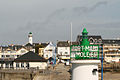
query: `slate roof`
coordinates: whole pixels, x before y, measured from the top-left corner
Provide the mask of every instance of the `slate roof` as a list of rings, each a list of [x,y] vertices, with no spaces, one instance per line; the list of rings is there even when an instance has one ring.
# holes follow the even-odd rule
[[[8,46],[1,46],[2,51],[6,50],[7,48],[8,50]]]
[[[19,57],[14,60],[16,62],[47,62],[47,60],[42,57],[41,57],[37,54],[31,51],[30,51],[25,54]]]
[[[33,46],[39,45],[39,43],[33,43]]]
[[[103,39],[103,44],[119,44],[120,46],[120,40],[114,39]]]
[[[12,45],[14,46],[9,45],[8,47],[13,50],[18,50],[22,48],[24,47],[21,45]]]
[[[57,47],[70,47],[71,42],[69,41],[60,41],[57,43]],[[72,45],[78,45],[78,42],[72,42]]]
[[[34,46],[32,44],[28,43],[25,45],[25,47],[30,46]]]
[[[68,41],[60,41],[57,43],[57,47],[69,47],[70,45]]]
[[[103,38],[99,35],[88,35],[88,39],[92,37],[94,39],[101,39]],[[79,35],[78,34],[77,39],[80,38],[81,40],[82,36],[83,35]]]
[[[77,42],[72,42],[72,45],[79,45],[79,43]]]
[[[36,48],[44,48],[49,44],[47,43],[40,43],[38,44],[37,44],[33,47]]]
[[[45,47],[50,43],[41,43],[40,45],[44,46]]]

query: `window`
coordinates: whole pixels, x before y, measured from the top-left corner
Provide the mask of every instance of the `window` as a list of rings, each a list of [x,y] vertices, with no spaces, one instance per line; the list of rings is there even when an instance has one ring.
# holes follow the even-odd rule
[[[25,50],[21,50],[21,53],[26,53],[26,51]]]
[[[116,56],[112,56],[110,57],[114,57]]]
[[[99,39],[99,43],[102,43],[102,41],[103,40]]]
[[[108,57],[112,57],[109,55],[105,56]]]
[[[48,55],[46,55],[46,58],[48,58]]]
[[[27,69],[28,68],[30,67],[30,66],[28,62],[26,64]]]
[[[68,52],[65,52],[65,54],[68,54]]]
[[[2,58],[6,56],[5,55],[1,55]]]
[[[21,63],[21,67],[24,67],[24,63]]]
[[[96,38],[95,41],[96,44],[98,42]]]
[[[10,55],[6,55],[6,57],[10,57]]]
[[[70,57],[70,55],[66,55],[66,57]]]
[[[64,48],[67,50],[67,47]]]
[[[39,50],[39,53],[42,53],[42,50]]]
[[[60,52],[60,55],[62,55],[62,52]]]
[[[9,54],[11,51],[11,50],[7,50]]]
[[[9,64],[7,62],[5,65],[6,68],[9,68]]]
[[[118,46],[118,44],[113,44],[113,46]]]
[[[10,63],[10,68],[13,68],[13,63]]]
[[[108,48],[103,48],[106,50],[108,50]]]
[[[11,58],[14,58],[14,55],[11,55]]]
[[[89,40],[91,44],[95,42],[94,41],[93,38],[90,38]]]
[[[18,62],[17,64],[16,62],[16,67],[20,67]]]
[[[21,55],[17,55],[17,59],[19,56]]]

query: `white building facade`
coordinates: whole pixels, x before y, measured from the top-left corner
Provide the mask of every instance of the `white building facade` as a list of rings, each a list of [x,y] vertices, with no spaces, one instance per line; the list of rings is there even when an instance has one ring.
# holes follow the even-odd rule
[[[103,42],[103,48],[104,60],[107,62],[120,62],[120,40],[110,39],[104,39]]]
[[[4,69],[5,68],[10,69],[8,68],[19,69],[32,69],[30,68],[34,69],[32,68],[37,69],[46,69],[47,67],[47,60],[41,57],[37,54],[31,51],[28,52],[22,55],[15,59],[8,59],[0,60],[0,68]]]
[[[43,52],[43,56],[45,59],[49,59],[50,57],[54,57],[55,53],[55,49],[56,49],[55,45],[51,42],[44,48]]]
[[[70,59],[70,47],[57,47],[57,51],[60,58],[63,59]]]
[[[71,42],[69,41],[58,41],[57,46],[57,54],[60,60],[65,61],[69,61],[70,59],[70,48]],[[72,42],[72,45],[78,45],[78,43],[76,42]]]
[[[15,59],[24,54],[28,52],[28,50],[24,48],[22,48],[16,51],[8,48],[8,49],[0,53],[0,58],[3,59]]]

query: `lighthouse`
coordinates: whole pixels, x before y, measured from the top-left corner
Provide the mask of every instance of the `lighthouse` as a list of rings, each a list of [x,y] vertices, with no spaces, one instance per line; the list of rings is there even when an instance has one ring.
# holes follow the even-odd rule
[[[32,33],[33,32],[29,32],[28,39],[29,37],[29,43],[32,44],[33,44]]]
[[[84,28],[82,34],[82,42],[81,40],[80,45],[71,45],[70,50],[71,57],[72,69],[72,80],[97,80],[99,79],[98,72],[98,64],[100,63],[99,56],[99,45],[90,45],[88,39],[88,33],[86,29],[87,28]]]

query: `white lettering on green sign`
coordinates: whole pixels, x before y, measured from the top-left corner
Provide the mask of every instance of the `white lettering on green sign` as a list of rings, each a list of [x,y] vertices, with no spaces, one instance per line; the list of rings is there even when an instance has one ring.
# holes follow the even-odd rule
[[[71,54],[71,58],[76,58],[74,57],[83,58],[90,58],[88,59],[95,58],[99,58],[99,46],[97,45],[81,46],[79,45],[72,45],[71,48],[70,52]]]

